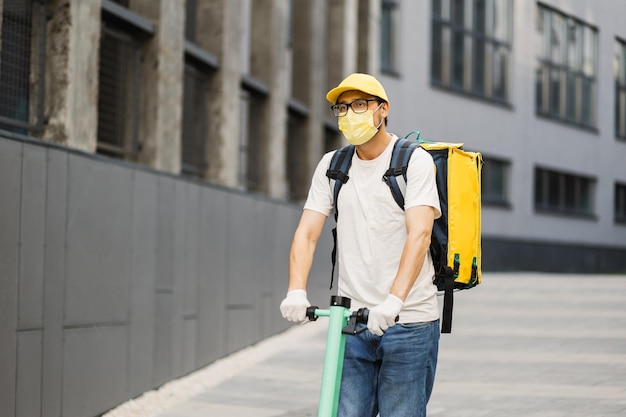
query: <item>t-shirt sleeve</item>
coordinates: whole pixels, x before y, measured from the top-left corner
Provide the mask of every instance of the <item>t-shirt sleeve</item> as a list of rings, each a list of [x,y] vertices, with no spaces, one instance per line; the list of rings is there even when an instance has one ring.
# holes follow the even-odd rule
[[[324,155],[318,164],[314,172],[307,199],[304,206],[304,209],[312,210],[323,214],[329,216],[334,208],[333,201],[333,197],[330,188],[329,178],[326,175],[334,150]]]
[[[407,187],[405,201],[405,209],[416,206],[430,206],[436,209],[435,218],[441,217],[441,211],[435,176],[435,165],[431,155],[422,148],[418,148],[413,153],[409,162],[407,173]]]

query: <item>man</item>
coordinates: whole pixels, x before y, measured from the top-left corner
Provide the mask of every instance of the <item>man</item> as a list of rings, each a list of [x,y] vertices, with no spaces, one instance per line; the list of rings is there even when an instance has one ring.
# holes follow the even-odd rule
[[[306,295],[306,285],[316,246],[326,219],[334,211],[334,203],[339,209],[337,224],[338,294],[351,299],[353,310],[366,307],[370,310],[367,331],[347,338],[339,402],[338,416],[346,417],[407,417],[425,416],[427,403],[433,386],[438,351],[439,329],[439,312],[436,287],[433,283],[434,269],[429,251],[430,239],[434,219],[440,216],[440,211],[433,160],[427,152],[419,148],[413,153],[408,168],[404,211],[394,202],[390,189],[382,178],[389,165],[396,136],[386,131],[386,120],[391,105],[382,85],[371,75],[356,73],[346,78],[326,96],[338,121],[339,128],[355,149],[348,180],[342,187],[336,203],[326,174],[333,152],[326,154],[316,168],[300,222],[295,233],[290,253],[290,275],[288,292],[280,307],[283,317],[293,322],[306,322],[306,308],[310,305]]]

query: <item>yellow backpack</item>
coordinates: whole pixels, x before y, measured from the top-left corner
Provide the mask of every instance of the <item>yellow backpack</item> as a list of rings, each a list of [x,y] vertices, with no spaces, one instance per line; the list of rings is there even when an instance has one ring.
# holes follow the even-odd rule
[[[419,132],[411,132],[405,139],[413,133],[417,133],[417,143],[432,155],[436,168],[436,178],[442,215],[434,223],[430,248],[436,272],[435,282],[439,290],[444,292],[444,305],[442,323],[442,333],[451,332],[451,320],[453,301],[453,291],[471,288],[481,283],[481,172],[483,163],[481,153],[464,151],[462,143],[452,143],[424,141],[419,138]]]

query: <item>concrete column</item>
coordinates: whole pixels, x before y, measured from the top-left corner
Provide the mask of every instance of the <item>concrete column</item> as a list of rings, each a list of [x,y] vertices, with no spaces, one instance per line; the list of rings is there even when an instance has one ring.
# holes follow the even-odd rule
[[[101,9],[100,0],[55,0],[47,2],[51,17],[47,24],[46,45],[47,54],[44,112],[48,119],[43,131],[39,135],[44,139],[89,152],[95,152],[97,143],[97,127],[98,67],[101,24]]]
[[[253,17],[251,59],[251,74],[269,86],[270,94],[264,107],[261,137],[261,161],[265,161],[265,165],[262,169],[260,189],[272,197],[283,199],[287,194],[286,169],[286,148],[288,85],[290,77],[287,70],[289,66],[287,62],[287,27],[289,8],[289,0],[256,0],[253,4]]]
[[[357,70],[358,24],[358,5],[357,0],[347,0],[339,2],[333,0],[329,0],[327,14],[328,24],[327,29],[328,33],[327,52],[327,57],[328,89],[335,87],[343,78]]]
[[[348,75],[358,70],[358,0],[347,0],[339,2],[332,0],[327,0],[327,4],[326,19],[327,23],[326,30],[327,35],[326,48],[326,55],[327,75],[325,92],[334,87],[339,83]],[[337,133],[337,138],[333,147],[338,147],[347,144],[343,139],[343,135]],[[332,123],[336,123],[334,119]]]
[[[380,0],[359,0],[358,9],[358,71],[371,74],[376,76],[380,69],[380,15],[381,9]]]
[[[157,169],[176,173],[180,173],[181,161],[182,103],[183,83],[185,0],[131,0],[129,9],[155,22],[156,33],[145,48],[141,71],[140,140],[142,146],[137,161]]]
[[[309,116],[306,123],[305,148],[305,154],[303,158],[305,162],[305,178],[309,180],[323,152],[324,144],[324,135],[323,126],[329,111],[325,98],[326,88],[326,76],[325,71],[320,71],[319,63],[324,62],[325,37],[316,35],[326,33],[326,4],[322,1],[314,1],[312,2],[301,2],[293,13],[294,55],[292,70],[292,96],[306,105],[309,111]],[[308,181],[301,187],[308,188]]]
[[[208,139],[207,154],[208,168],[207,179],[233,188],[238,186],[240,116],[241,62],[240,58],[242,25],[240,0],[198,0],[198,23],[196,31],[196,43],[219,59],[219,69],[210,80],[208,88]]]

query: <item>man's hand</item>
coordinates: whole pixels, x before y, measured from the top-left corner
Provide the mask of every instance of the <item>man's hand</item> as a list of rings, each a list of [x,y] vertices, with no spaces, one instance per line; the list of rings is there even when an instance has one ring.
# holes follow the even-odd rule
[[[368,317],[368,329],[373,333],[381,337],[387,329],[395,324],[396,318],[402,309],[404,303],[401,299],[389,293],[384,302],[370,309]]]
[[[306,291],[301,289],[293,290],[288,292],[286,297],[280,305],[280,310],[283,317],[290,322],[301,323],[306,322],[306,311],[310,304],[308,300]]]

